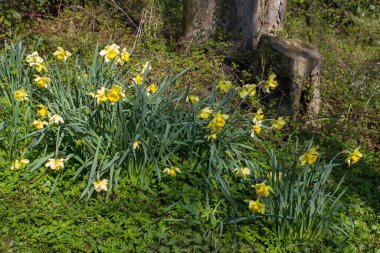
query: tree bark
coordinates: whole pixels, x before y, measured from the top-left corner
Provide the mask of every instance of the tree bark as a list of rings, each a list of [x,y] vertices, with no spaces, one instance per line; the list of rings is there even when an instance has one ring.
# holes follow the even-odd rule
[[[209,38],[214,30],[218,28],[228,36],[232,35],[233,40],[239,42],[239,48],[243,50],[256,49],[260,34],[268,34],[275,30],[282,30],[286,12],[287,0],[226,0],[222,1],[212,0],[184,0],[184,25],[182,41],[192,41],[196,43]],[[216,27],[216,19],[221,19],[221,27]],[[224,2],[224,6],[220,6],[220,2]]]
[[[217,7],[217,0],[183,0],[184,7],[183,12],[183,34],[181,38],[182,43],[187,44],[196,44],[210,37],[212,33],[215,28],[214,23],[215,12]]]

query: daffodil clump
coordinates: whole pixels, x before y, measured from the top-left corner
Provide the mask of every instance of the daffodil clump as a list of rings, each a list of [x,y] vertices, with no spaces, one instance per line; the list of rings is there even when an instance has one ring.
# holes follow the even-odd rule
[[[229,182],[234,181],[240,184],[236,189],[252,190],[254,197],[247,202],[249,210],[258,214],[265,214],[271,196],[274,192],[273,188],[261,179],[257,179],[258,171],[256,162],[246,153],[252,151],[251,143],[256,141],[267,132],[281,130],[286,124],[285,117],[266,118],[263,108],[244,114],[239,112],[240,105],[258,96],[262,89],[268,93],[277,88],[278,84],[275,74],[270,75],[267,81],[256,84],[246,84],[239,88],[234,88],[231,81],[220,80],[210,96],[200,97],[187,89],[180,92],[166,88],[180,81],[167,78],[161,83],[147,75],[151,68],[150,62],[133,65],[127,70],[131,56],[128,50],[112,43],[95,55],[93,64],[87,68],[77,64],[72,70],[71,53],[60,46],[53,54],[56,70],[52,71],[47,58],[43,59],[38,52],[34,52],[26,57],[24,68],[34,68],[26,72],[26,85],[14,84],[7,91],[11,105],[22,113],[27,112],[25,119],[27,128],[23,141],[31,141],[28,146],[38,150],[28,150],[23,147],[13,153],[9,167],[13,170],[40,166],[51,174],[64,173],[66,167],[72,168],[77,165],[78,174],[88,175],[88,182],[83,195],[95,192],[108,192],[118,176],[126,175],[134,182],[156,173],[158,177],[171,178],[179,181],[186,177],[206,179],[205,185],[211,183],[213,188],[222,187],[232,187]],[[312,148],[297,158],[302,166],[311,165],[317,162],[319,155],[316,148]],[[349,153],[345,161],[350,166],[358,162],[363,156],[358,148]],[[37,160],[29,162],[23,154],[44,153]],[[68,164],[70,158],[76,159],[76,163]],[[188,165],[190,160],[196,163],[193,167]],[[252,181],[257,183],[250,188]],[[1,115],[13,115],[7,112]],[[109,179],[104,179],[105,175],[109,175]]]

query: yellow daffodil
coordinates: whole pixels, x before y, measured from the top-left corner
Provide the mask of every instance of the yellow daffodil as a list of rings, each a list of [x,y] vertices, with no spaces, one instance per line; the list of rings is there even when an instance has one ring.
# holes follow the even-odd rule
[[[213,133],[211,134],[206,136],[205,138],[209,141],[211,141],[209,140],[213,141],[217,139],[217,133]]]
[[[282,118],[284,117],[280,117],[273,123],[272,127],[276,129],[280,129],[279,130],[283,128],[283,127],[286,123],[284,119]]]
[[[38,111],[37,109],[37,114],[42,118],[49,114],[48,108],[41,104],[40,104],[36,106],[40,109]]]
[[[228,92],[232,87],[232,82],[230,81],[225,81],[221,80],[220,82],[219,80],[218,87],[224,92]]]
[[[143,76],[142,75],[138,75],[132,80],[134,81],[136,85],[141,86],[143,81]]]
[[[124,98],[125,96],[125,94],[121,86],[119,85],[113,85],[111,89],[107,90],[106,91],[106,95],[109,101],[110,100],[113,104],[118,102]]]
[[[65,61],[72,55],[69,51],[65,51],[62,47],[57,47],[57,50],[52,54],[57,57],[58,60],[62,60]]]
[[[132,145],[133,150],[138,150],[140,148],[141,142],[141,141],[136,140]]]
[[[251,173],[250,174],[250,169],[247,167],[242,167],[234,169],[235,175],[237,177],[248,177]]]
[[[212,114],[213,110],[209,107],[204,107],[206,108],[203,108],[198,116],[198,118],[207,119],[208,119],[211,114]]]
[[[29,164],[29,160],[27,159],[19,159],[21,160],[16,159],[12,164],[11,168],[10,169],[12,170],[17,169],[15,170],[22,168],[26,165]]]
[[[108,62],[112,60],[118,55],[120,54],[119,48],[121,47],[115,44],[111,44],[113,45],[107,45],[101,52],[100,50],[100,55],[105,57],[105,62]]]
[[[199,97],[195,95],[188,95],[186,99],[187,104],[188,103],[190,102],[191,104],[195,104],[199,102]]]
[[[30,67],[37,64],[42,64],[44,62],[43,58],[40,57],[37,51],[34,52],[26,57],[25,61],[29,64]]]
[[[305,166],[307,164],[314,164],[317,159],[319,155],[319,154],[316,150],[316,148],[312,147],[309,151],[300,156],[299,160],[302,166]]]
[[[52,158],[50,159],[49,159],[47,163],[46,162],[45,167],[48,167],[53,170],[58,171],[64,168],[64,159],[62,158],[58,159],[54,159]]]
[[[268,78],[268,79],[265,84],[264,90],[266,93],[270,93],[270,90],[274,90],[278,85],[278,82],[274,79],[276,79],[276,74],[271,74]]]
[[[255,86],[256,87],[254,84],[247,84],[242,87],[238,89],[238,93],[240,97],[241,98],[243,99],[247,97],[247,96],[251,97],[255,96],[256,92]]]
[[[97,192],[106,191],[108,191],[108,186],[107,188],[108,180],[106,179],[102,179],[104,180],[98,180],[93,183],[94,190]]]
[[[34,65],[36,69],[36,71],[40,73],[40,72],[45,71],[47,70],[46,66],[42,63],[37,63]]]
[[[151,66],[149,61],[146,62],[146,63],[142,65],[142,72],[141,70],[142,74],[146,72],[145,71],[149,72],[151,70]]]
[[[230,117],[226,114],[221,114],[221,111],[219,111],[215,116],[214,114],[214,118],[209,122],[208,127],[211,131],[213,133],[217,133],[225,126],[226,122],[229,118]]]
[[[45,88],[47,88],[50,82],[50,78],[48,77],[43,77],[36,75],[35,76],[34,83],[38,86]]]
[[[14,94],[14,99],[18,101],[27,101],[29,100],[28,96],[28,92],[26,90],[22,89],[15,91]]]
[[[119,65],[123,65],[125,63],[129,62],[130,58],[130,54],[127,49],[128,48],[123,48],[121,54],[120,52],[120,56],[117,58],[116,63]]]
[[[266,185],[266,183],[265,182],[261,183],[251,186],[255,188],[256,192],[259,196],[265,197],[269,196],[270,192],[274,193],[273,188],[270,186]]]
[[[255,134],[259,135],[260,134],[262,129],[262,125],[261,121],[256,121],[255,125],[252,126],[251,131],[251,136],[252,138],[256,135]]]
[[[63,118],[58,114],[55,114],[49,117],[49,122],[52,123],[57,124],[61,124],[59,123],[63,124],[64,122]]]
[[[38,120],[34,120],[33,123],[33,124],[36,128],[37,129],[39,130],[44,128],[44,127],[48,125],[48,122],[40,120],[39,118]]]
[[[264,214],[265,212],[265,205],[262,204],[258,201],[260,200],[250,200],[249,203],[249,208],[252,212],[257,213]]]
[[[151,84],[146,90],[148,90],[146,91],[152,94],[155,94],[157,92],[158,88],[159,87],[155,84]]]
[[[170,176],[174,177],[178,174],[176,173],[181,173],[181,170],[177,167],[171,167],[169,168],[165,168],[163,172],[169,174]]]
[[[363,156],[361,152],[359,151],[360,147],[359,147],[354,150],[354,151],[349,153],[348,156],[345,161],[348,165],[348,166],[352,166],[350,165],[353,164],[359,161],[362,157]]]
[[[262,121],[264,118],[264,114],[261,108],[259,109],[258,109],[256,113],[255,112],[253,122],[256,123],[258,121]]]
[[[97,99],[97,104],[100,104],[107,101],[108,99],[108,97],[106,95],[106,91],[105,87],[103,87],[97,91],[96,94],[92,93],[92,92],[88,94],[92,97]]]

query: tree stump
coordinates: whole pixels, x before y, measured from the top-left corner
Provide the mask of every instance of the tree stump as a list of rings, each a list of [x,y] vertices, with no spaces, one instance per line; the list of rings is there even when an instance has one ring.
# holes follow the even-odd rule
[[[309,122],[314,124],[318,117],[321,101],[319,88],[320,82],[321,56],[316,48],[302,41],[294,39],[284,39],[271,35],[262,35],[257,47],[256,56],[256,62],[258,70],[267,72],[271,69],[276,73],[282,95],[279,104],[279,114],[284,115],[292,116],[296,117],[301,112],[305,112]]]

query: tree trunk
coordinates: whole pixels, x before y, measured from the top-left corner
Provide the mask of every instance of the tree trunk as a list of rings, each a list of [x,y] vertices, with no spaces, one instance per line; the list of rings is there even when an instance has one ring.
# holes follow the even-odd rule
[[[228,36],[232,35],[234,40],[240,42],[239,47],[243,50],[255,49],[257,45],[260,34],[268,34],[274,30],[282,30],[287,4],[287,0],[227,0],[223,1],[211,0],[184,0],[184,26],[182,41],[188,41],[199,42],[210,37],[215,29],[218,28],[223,31]],[[215,23],[221,23],[222,27],[216,27]],[[224,2],[223,7],[219,2]],[[223,22],[214,22],[218,20]]]
[[[217,0],[183,0],[184,7],[183,14],[183,34],[181,39],[182,43],[186,44],[190,44],[194,43],[196,44],[205,39],[208,39],[211,35],[214,29],[215,29],[214,24],[215,11],[217,6]]]

